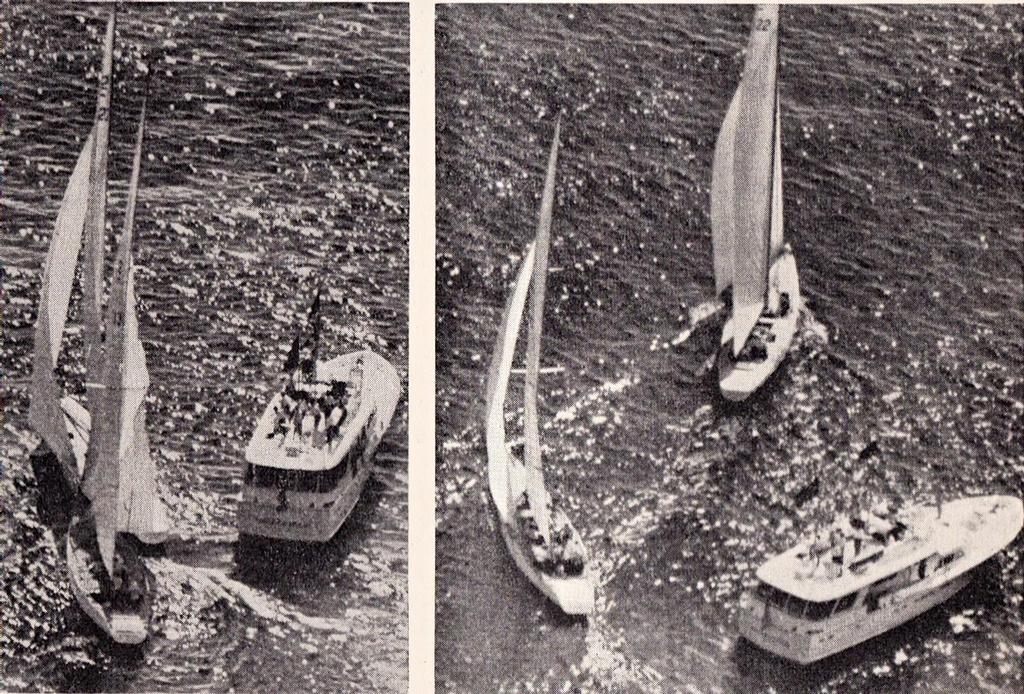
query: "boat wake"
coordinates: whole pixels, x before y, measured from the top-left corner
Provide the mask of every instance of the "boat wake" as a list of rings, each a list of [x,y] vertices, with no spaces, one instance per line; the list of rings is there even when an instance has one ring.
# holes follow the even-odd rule
[[[683,330],[674,338],[669,343],[665,344],[664,348],[681,346],[687,341],[698,327],[705,322],[717,316],[726,306],[720,301],[716,299],[703,302],[694,307],[688,308],[688,314],[689,322],[688,327]]]
[[[164,558],[148,560],[147,564],[159,583],[164,608],[168,610],[163,625],[164,635],[171,640],[177,640],[195,620],[195,602],[211,607],[219,601],[233,608],[246,608],[259,617],[295,632],[304,632],[310,629],[348,636],[352,630],[351,620],[310,616],[280,600],[229,577],[222,569],[189,566]]]

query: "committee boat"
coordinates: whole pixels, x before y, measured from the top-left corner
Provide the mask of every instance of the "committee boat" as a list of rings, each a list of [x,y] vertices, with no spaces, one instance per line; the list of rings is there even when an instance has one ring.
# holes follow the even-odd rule
[[[720,389],[726,399],[738,401],[749,397],[777,368],[790,348],[796,332],[801,301],[795,256],[784,238],[780,112],[778,90],[778,5],[756,7],[742,80],[730,103],[716,143],[713,164],[711,198],[711,218],[716,294],[732,307],[723,329],[718,359]]]
[[[593,613],[595,587],[582,538],[545,487],[542,470],[537,402],[540,344],[560,125],[557,121],[549,158],[536,239],[528,248],[506,307],[492,357],[487,386],[486,432],[489,488],[498,514],[502,536],[516,565],[537,588],[569,615],[583,615]],[[505,402],[516,344],[531,278],[533,283],[526,366],[524,398],[525,440],[525,462],[511,452],[505,429]]]
[[[893,513],[883,504],[858,518],[843,519],[818,536],[767,561],[757,569],[758,587],[741,598],[739,630],[747,640],[777,655],[806,665],[854,646],[906,622],[948,599],[969,582],[972,570],[1010,544],[1024,525],[1024,504],[1014,496],[983,496],[957,499],[934,506],[919,506]]]
[[[140,543],[161,543],[171,531],[166,511],[156,489],[156,471],[147,436],[145,399],[149,377],[137,319],[132,250],[145,121],[145,102],[140,115],[126,210],[105,315],[102,308],[108,133],[115,15],[111,13],[107,26],[96,118],[65,192],[45,264],[37,321],[29,421],[43,440],[34,456],[55,457],[70,487],[80,493],[66,538],[66,557],[72,591],[84,612],[118,643],[136,644],[148,637],[154,579],[139,556]],[[76,397],[63,394],[55,369],[65,326],[78,253],[84,236],[87,253],[82,275],[83,315],[88,411]]]
[[[373,456],[394,414],[402,390],[397,370],[381,356],[367,349],[323,361],[318,359],[320,327],[320,293],[318,289],[307,320],[307,331],[298,330],[285,366],[286,383],[282,391],[275,394],[259,420],[246,450],[242,500],[238,514],[238,528],[245,535],[323,543],[335,535],[355,506],[373,469]]]

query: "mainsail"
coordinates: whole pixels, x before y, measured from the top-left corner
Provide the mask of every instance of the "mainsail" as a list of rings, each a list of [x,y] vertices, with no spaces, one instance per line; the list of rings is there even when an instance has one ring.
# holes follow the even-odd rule
[[[80,153],[64,194],[45,262],[35,332],[34,356],[29,417],[32,427],[44,440],[57,457],[69,482],[77,487],[79,475],[60,404],[62,390],[54,375],[65,328],[75,270],[81,245],[89,191],[90,158],[93,151],[94,133],[91,132]]]
[[[101,556],[108,573],[112,573],[116,536],[118,532],[131,532],[144,541],[159,541],[167,531],[166,513],[156,493],[155,468],[150,457],[145,425],[144,397],[149,383],[143,348],[138,336],[132,261],[132,245],[145,119],[145,102],[139,122],[125,218],[119,244],[105,320],[106,338],[99,405],[92,413],[92,424],[82,488],[91,503]]]
[[[774,194],[775,134],[777,126],[777,72],[778,6],[757,6],[739,94],[733,168],[734,175],[733,196],[735,228],[734,251],[733,325],[733,350],[738,354],[765,307],[768,291],[768,276],[771,260],[772,203]]]
[[[99,405],[100,391],[96,386],[101,377],[102,351],[100,343],[103,287],[108,148],[112,82],[113,49],[116,11],[116,5],[109,15],[106,32],[94,127],[95,138],[91,164],[89,194],[86,212],[85,233],[86,237],[82,276],[83,300],[82,304],[87,391],[90,412]]]
[[[540,534],[545,542],[549,542],[548,500],[543,478],[539,433],[539,418],[537,406],[540,351],[550,238],[550,232],[553,210],[555,178],[560,128],[560,116],[556,121],[553,139],[549,155],[535,242],[536,257],[532,283],[526,363],[526,372],[524,398],[524,417],[526,484],[529,504]]]
[[[510,507],[510,500],[517,498],[523,490],[512,486],[517,482],[521,484],[519,477],[513,480],[508,462],[505,423],[505,402],[514,354],[535,259],[535,245],[531,243],[528,247],[519,269],[513,291],[507,302],[492,356],[487,384],[486,427],[486,440],[488,452],[488,481],[492,497],[504,520],[515,510]]]
[[[734,181],[734,152],[737,117],[742,87],[742,83],[732,98],[716,142],[713,162],[711,196],[711,217],[715,286],[717,296],[721,296],[733,284],[735,224],[733,191]]]

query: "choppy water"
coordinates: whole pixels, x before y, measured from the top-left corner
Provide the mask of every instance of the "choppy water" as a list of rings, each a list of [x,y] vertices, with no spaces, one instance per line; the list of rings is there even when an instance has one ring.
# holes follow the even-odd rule
[[[781,86],[786,222],[807,303],[803,328],[788,362],[755,398],[738,408],[723,404],[709,359],[717,344],[721,317],[702,322],[688,335],[691,315],[706,313],[712,286],[708,214],[711,158],[715,136],[739,76],[752,10],[748,7],[445,6],[438,9],[438,302],[437,674],[440,691],[1013,691],[1022,688],[1024,537],[984,567],[968,590],[911,624],[809,670],[790,666],[738,640],[735,614],[741,589],[763,557],[792,545],[808,525],[888,492],[925,503],[940,494],[1024,493],[1024,345],[1022,285],[1024,199],[1021,5],[956,7],[786,7],[782,8]],[[567,622],[517,573],[499,538],[486,491],[483,422],[485,372],[505,296],[536,219],[544,159],[558,108],[564,112],[542,363],[566,370],[541,379],[548,485],[560,491],[599,568],[598,610],[591,622]]]
[[[159,582],[155,636],[139,650],[114,650],[73,604],[55,537],[37,510],[41,500],[21,438],[27,430],[26,386],[41,265],[64,186],[92,120],[105,14],[99,6],[4,3],[2,20],[4,132],[0,138],[4,280],[3,352],[5,427],[0,433],[4,470],[0,478],[3,672],[0,689],[204,690],[405,691],[407,676],[407,409],[404,398],[378,455],[378,466],[356,511],[337,537],[323,548],[239,545],[234,539],[234,516],[240,490],[242,450],[276,383],[297,317],[307,311],[313,276],[322,270],[334,299],[325,308],[324,354],[371,346],[395,364],[407,383],[408,13],[403,5],[124,5],[119,16],[113,110],[109,223],[120,229],[133,135],[144,83],[139,61],[148,61],[152,80],[135,252],[141,331],[150,367],[149,430],[165,499],[178,529],[201,540],[150,560]],[[66,358],[72,384],[80,383],[80,344],[74,334]]]

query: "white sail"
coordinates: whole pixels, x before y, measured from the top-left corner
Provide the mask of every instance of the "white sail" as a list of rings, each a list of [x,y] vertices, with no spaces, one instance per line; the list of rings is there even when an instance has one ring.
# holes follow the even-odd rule
[[[739,87],[731,100],[716,142],[713,161],[711,195],[711,219],[715,285],[716,295],[719,296],[733,284],[735,223],[733,189],[734,191],[734,156],[736,125],[742,86]]]
[[[98,398],[98,405],[92,413],[92,423],[82,488],[91,503],[101,557],[108,573],[113,574],[113,560],[117,533],[123,525],[121,518],[124,503],[121,496],[123,421],[126,395],[135,391],[125,389],[126,354],[133,350],[132,328],[137,342],[137,325],[134,320],[135,307],[132,286],[132,247],[145,118],[144,103],[138,127],[134,158],[124,223],[119,244],[105,320],[106,341],[103,367],[102,392]],[[143,499],[128,499],[131,506],[152,501]],[[140,375],[137,368],[134,374],[129,373],[129,383],[133,384]],[[122,490],[130,496],[135,487]]]
[[[149,385],[149,378],[143,346],[139,338],[134,285],[134,267],[129,272],[126,304],[127,308],[124,332],[124,357],[122,375],[121,429],[119,453],[120,463],[118,530],[132,534],[144,542],[156,544],[165,540],[171,528],[167,513],[157,491],[155,464],[151,456],[146,424],[145,398]]]
[[[486,440],[488,455],[488,481],[491,494],[503,520],[507,519],[514,510],[509,504],[522,493],[523,488],[513,488],[514,482],[519,482],[519,475],[514,478],[510,475],[505,424],[505,402],[510,374],[530,281],[534,269],[535,247],[531,242],[521,263],[513,290],[507,302],[492,356],[487,385]]]
[[[780,255],[784,243],[783,236],[783,187],[781,141],[782,135],[780,121],[778,94],[776,94],[774,139],[774,155],[772,179],[773,183],[773,190],[770,239],[770,263]]]
[[[81,281],[83,293],[82,310],[87,389],[90,410],[98,405],[99,391],[95,386],[101,378],[102,352],[100,344],[103,288],[107,178],[113,54],[116,10],[116,5],[109,15],[106,31],[94,126],[95,137],[91,165],[89,194],[85,224],[85,248]]]
[[[776,95],[774,141],[775,140],[772,178],[773,184],[770,230],[769,269],[773,265],[776,258],[781,254],[784,242],[783,237],[782,169],[781,162],[781,134],[778,101],[778,95]],[[769,310],[773,313],[777,313],[779,308],[780,293],[772,288],[774,284],[769,277],[769,288],[766,299]]]
[[[734,176],[734,203],[736,232],[734,248],[733,329],[733,354],[739,353],[765,307],[768,285],[775,145],[773,141],[776,124],[778,5],[757,7],[747,53],[742,85],[735,140]]]
[[[540,351],[550,238],[560,127],[560,117],[556,121],[554,134],[548,161],[535,242],[536,258],[533,275],[526,361],[526,372],[524,398],[524,445],[526,469],[526,486],[529,504],[540,534],[545,542],[549,542],[548,498],[543,477],[539,432],[539,415],[537,407]]]
[[[64,194],[45,262],[35,332],[35,342],[29,418],[33,429],[44,439],[51,450],[55,453],[69,478],[77,484],[78,472],[60,407],[62,393],[54,375],[65,328],[73,282],[82,240],[89,189],[90,159],[93,151],[94,133],[91,132],[80,153]]]

